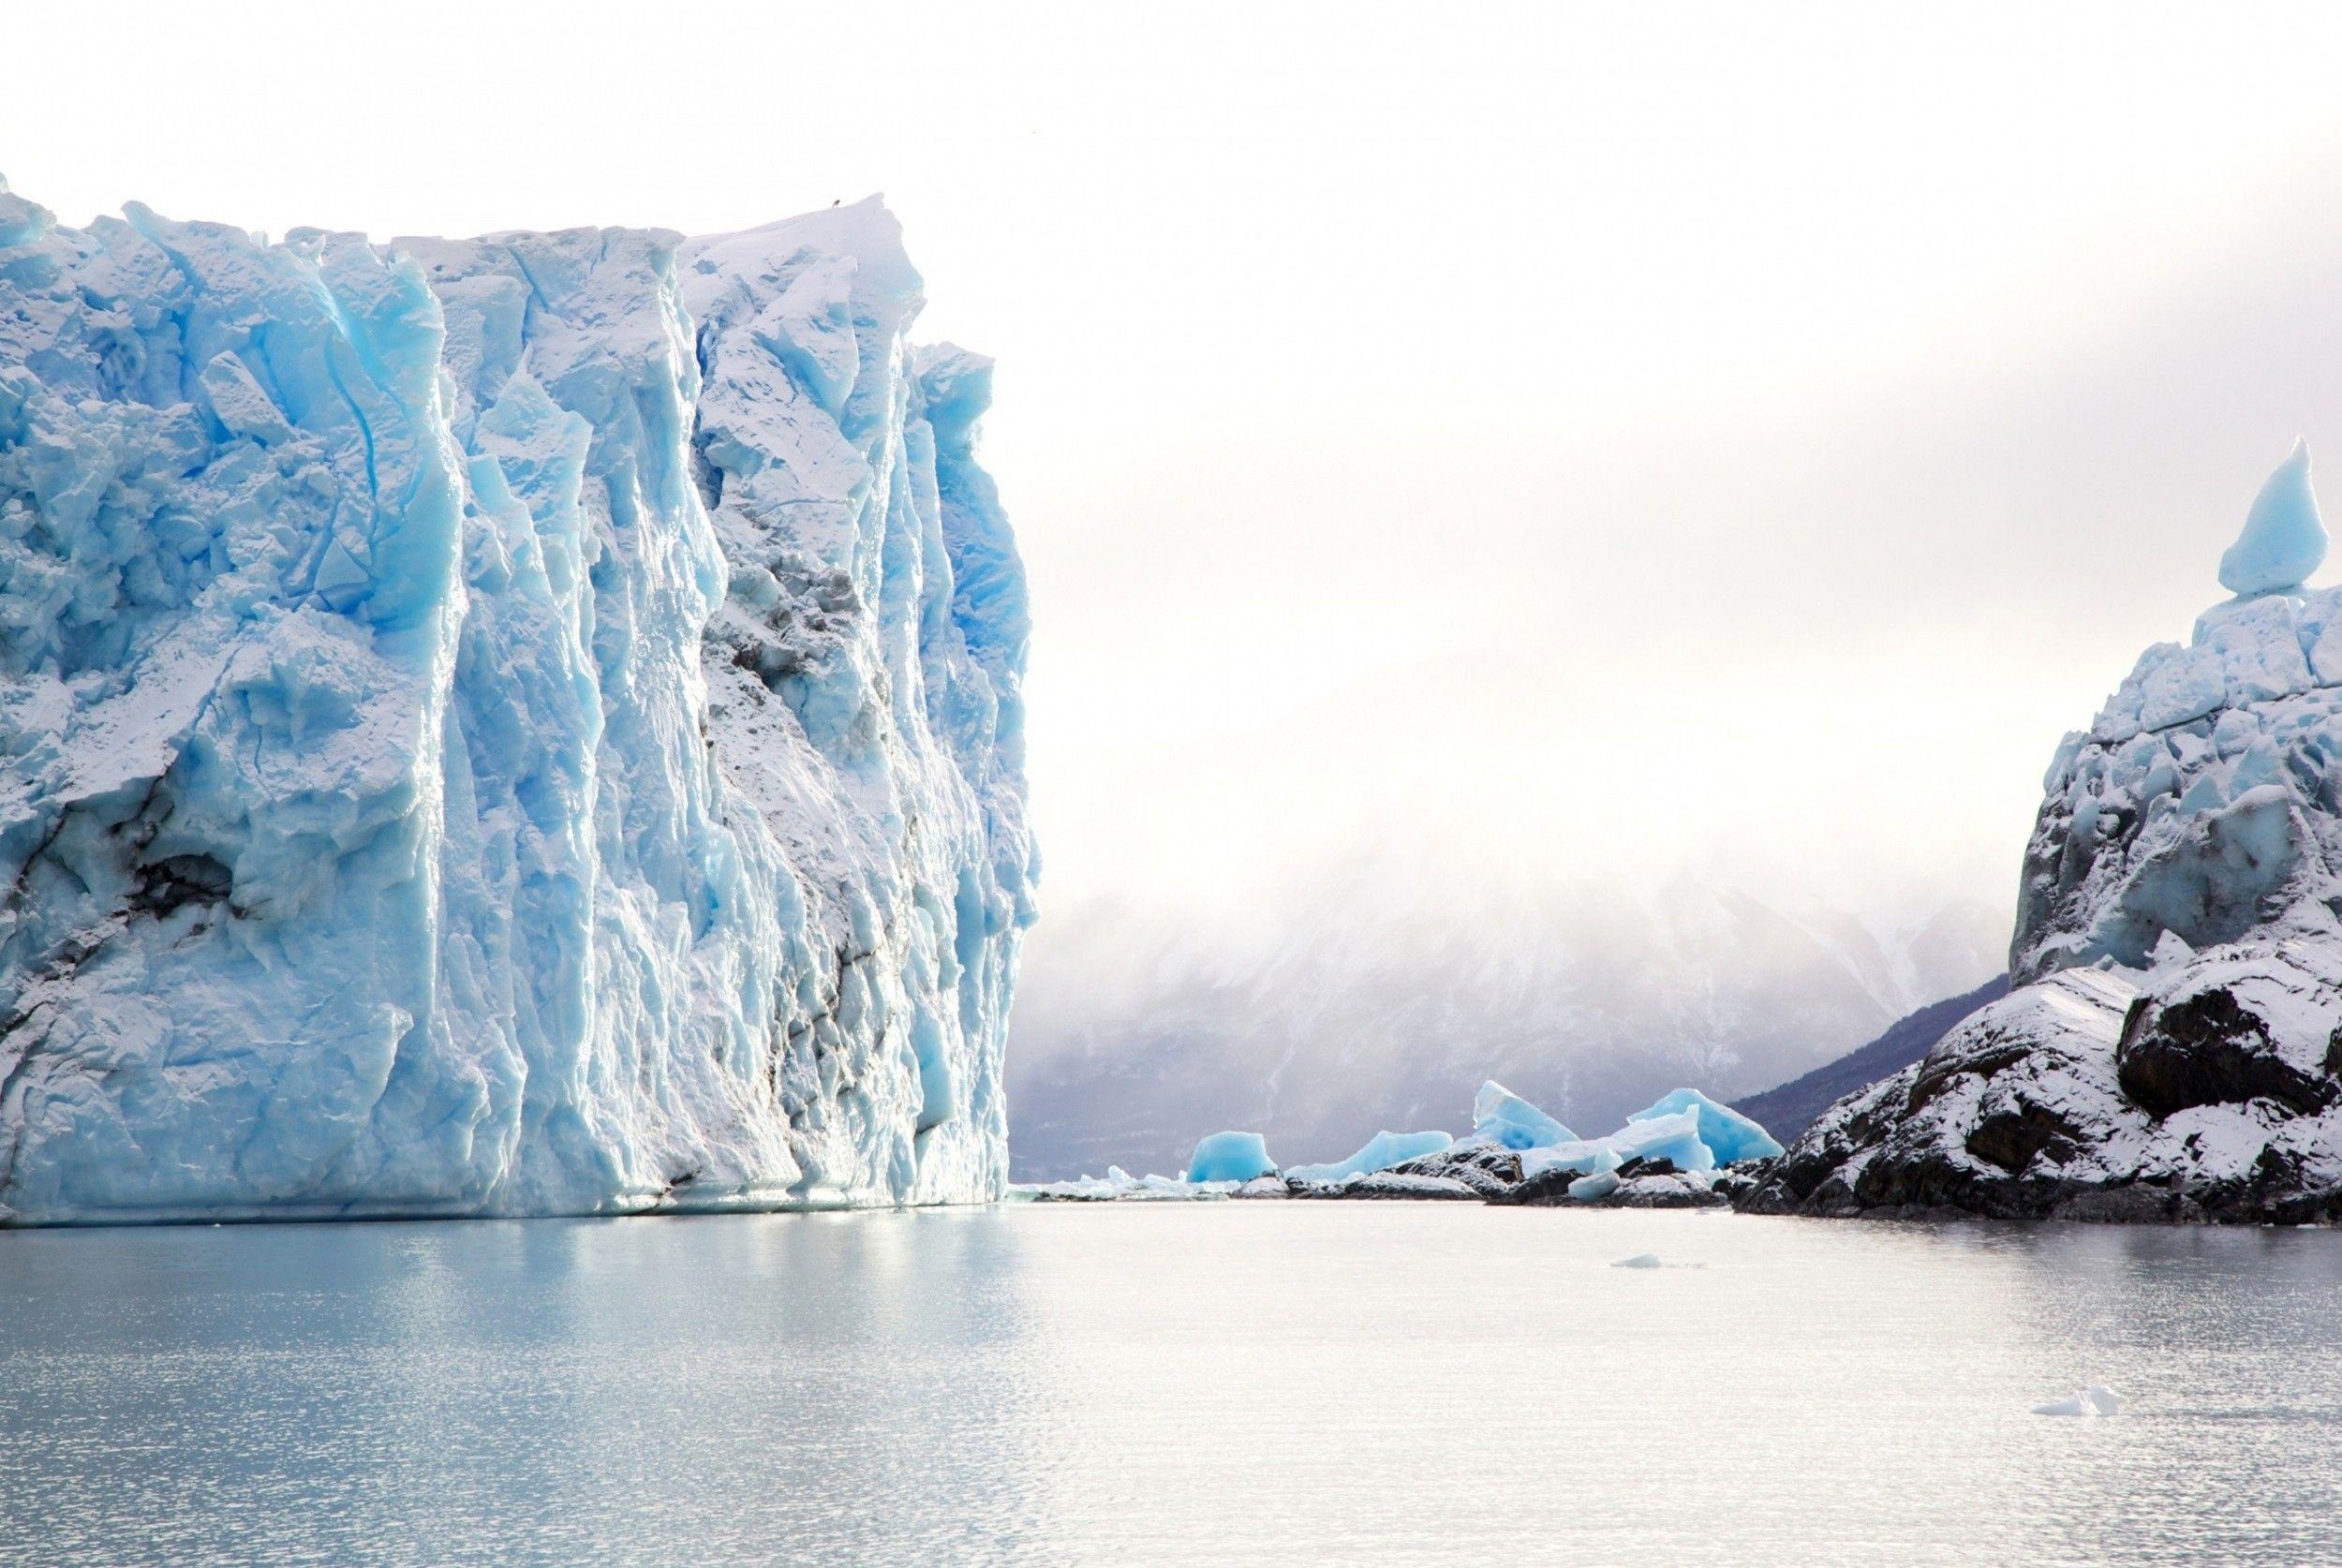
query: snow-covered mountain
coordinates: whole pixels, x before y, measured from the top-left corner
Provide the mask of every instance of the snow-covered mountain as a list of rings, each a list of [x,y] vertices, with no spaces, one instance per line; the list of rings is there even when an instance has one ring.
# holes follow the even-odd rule
[[[1036,861],[1023,821],[1024,580],[1011,534],[971,442],[990,393],[987,361],[909,342],[922,285],[875,201],[708,240],[625,229],[393,243],[300,229],[279,242],[137,208],[77,231],[0,185],[0,1216],[21,1221],[234,1215],[555,1212],[964,1198],[997,1193],[1006,1176],[1003,1036]]]
[[[1297,882],[1293,895],[1219,922],[1178,921],[1104,905],[1056,911],[1020,997],[1011,1082],[1018,1178],[1052,1180],[1119,1163],[1136,1169],[1178,1170],[1200,1129],[1257,1128],[1282,1161],[1335,1159],[1383,1128],[1456,1128],[1482,1079],[1494,1076],[1575,1124],[1612,1125],[1678,1083],[1741,1094],[1793,1077],[1872,1037],[1917,1005],[1974,985],[1999,967],[1993,913],[1957,903],[1904,922],[1874,922],[1815,903],[1784,908],[1697,876],[1562,884],[1534,873],[1470,879],[1389,852]]]
[[[2187,643],[2151,646],[2086,731],[2068,735],[2053,762],[2030,844],[2010,964],[2019,988],[1951,1030],[1919,1063],[1837,1104],[1785,1154],[1758,1199],[1759,1206],[1822,1212],[1906,1206],[2080,1217],[2296,1220],[2342,1216],[2342,589],[2304,587],[2328,544],[2300,447],[2265,485],[2219,572],[2233,597],[2203,614]]]

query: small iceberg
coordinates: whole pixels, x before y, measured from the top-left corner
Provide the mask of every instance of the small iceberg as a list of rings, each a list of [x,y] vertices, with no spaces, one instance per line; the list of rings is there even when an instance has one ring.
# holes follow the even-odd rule
[[[2310,481],[2310,460],[2305,439],[2301,439],[2288,458],[2271,475],[2252,505],[2241,536],[2221,557],[2218,581],[2232,593],[2245,597],[2299,587],[2323,562],[2330,540],[2319,511]]]
[[[2059,1417],[2110,1417],[2118,1413],[2124,1402],[2120,1396],[2102,1386],[2093,1385],[2072,1396],[2033,1406],[2031,1413],[2037,1415]]]
[[[1190,1183],[1223,1182],[1244,1183],[1277,1173],[1278,1167],[1268,1155],[1263,1136],[1257,1132],[1220,1132],[1202,1138],[1195,1146],[1184,1179]]]
[[[1473,1112],[1475,1134],[1508,1148],[1524,1149],[1574,1143],[1578,1136],[1564,1125],[1492,1079],[1484,1083],[1475,1098]]]
[[[1633,1120],[1605,1140],[1623,1164],[1628,1160],[1668,1161],[1677,1171],[1704,1173],[1715,1170],[1719,1158],[1700,1135],[1697,1116],[1689,1111],[1646,1117],[1640,1120]]]
[[[1571,1182],[1566,1189],[1567,1196],[1574,1202],[1594,1202],[1611,1195],[1619,1189],[1620,1181],[1614,1172],[1603,1169]]]
[[[1666,1266],[1655,1253],[1645,1252],[1614,1262],[1610,1266],[1617,1268],[1638,1269],[1657,1269]]]
[[[1775,1158],[1784,1152],[1783,1146],[1755,1120],[1709,1098],[1698,1090],[1683,1087],[1665,1096],[1651,1106],[1629,1117],[1629,1125],[1688,1113],[1695,1117],[1698,1140],[1709,1147],[1717,1165],[1728,1165],[1747,1160]]]
[[[1314,1182],[1338,1182],[1347,1177],[1381,1172],[1407,1161],[1442,1152],[1452,1146],[1453,1139],[1444,1132],[1396,1132],[1383,1130],[1354,1154],[1341,1161],[1287,1167],[1282,1174],[1294,1180]]]

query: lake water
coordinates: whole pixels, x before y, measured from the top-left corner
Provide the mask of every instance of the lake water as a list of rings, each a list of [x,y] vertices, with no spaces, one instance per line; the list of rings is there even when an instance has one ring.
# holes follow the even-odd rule
[[[2331,1232],[1948,1227],[1421,1205],[1261,1203],[585,1221],[266,1226],[0,1234],[0,1559],[8,1561],[1419,1561],[1471,1550],[1534,1562],[2301,1561],[2342,1559],[2342,1235]],[[2028,1407],[2097,1382],[2132,1399],[2113,1420],[2043,1419]],[[1644,1250],[1679,1268],[1611,1267]]]

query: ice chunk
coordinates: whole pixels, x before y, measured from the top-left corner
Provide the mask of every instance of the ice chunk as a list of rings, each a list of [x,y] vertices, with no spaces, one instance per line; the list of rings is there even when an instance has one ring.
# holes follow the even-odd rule
[[[2117,1394],[2102,1386],[2093,1385],[2074,1395],[2031,1407],[2033,1414],[2060,1417],[2110,1417],[2118,1413],[2124,1401]]]
[[[1589,1175],[1612,1171],[1621,1163],[1621,1157],[1608,1140],[1574,1140],[1566,1143],[1541,1146],[1522,1151],[1520,1159],[1521,1179],[1528,1180],[1550,1172],[1567,1171]]]
[[[1296,1180],[1335,1182],[1348,1176],[1383,1171],[1405,1161],[1440,1152],[1451,1146],[1453,1140],[1444,1132],[1394,1132],[1383,1130],[1354,1154],[1341,1161],[1287,1167],[1282,1174]]]
[[[1689,1112],[1696,1116],[1698,1139],[1709,1147],[1717,1164],[1727,1165],[1745,1160],[1771,1158],[1783,1153],[1783,1146],[1759,1124],[1741,1113],[1714,1102],[1696,1089],[1685,1087],[1670,1092],[1648,1108],[1628,1117],[1630,1124]]]
[[[1698,1117],[1692,1111],[1652,1116],[1634,1121],[1604,1140],[1622,1161],[1638,1158],[1648,1161],[1668,1160],[1680,1171],[1704,1172],[1715,1169],[1715,1155],[1700,1136]]]
[[[2311,488],[2309,451],[2305,438],[2298,440],[2290,455],[2270,475],[2253,503],[2241,535],[2222,556],[2218,574],[2221,584],[2241,597],[2299,587],[2323,562],[2329,540]]]
[[[1516,1150],[1576,1142],[1577,1135],[1562,1124],[1493,1080],[1485,1082],[1475,1097],[1474,1113],[1475,1133]]]
[[[1639,1269],[1658,1269],[1665,1265],[1655,1253],[1645,1252],[1613,1262],[1612,1266],[1618,1268]]]
[[[1607,1197],[1617,1191],[1621,1183],[1613,1171],[1602,1170],[1580,1177],[1568,1185],[1567,1194],[1573,1201],[1591,1202]]]
[[[1221,1132],[1203,1137],[1194,1147],[1185,1179],[1192,1183],[1224,1181],[1241,1183],[1277,1173],[1278,1168],[1268,1156],[1263,1136],[1256,1132]]]

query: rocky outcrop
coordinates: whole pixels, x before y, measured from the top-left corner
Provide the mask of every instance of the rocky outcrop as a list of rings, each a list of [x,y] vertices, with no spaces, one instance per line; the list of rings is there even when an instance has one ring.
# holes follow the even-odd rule
[[[2201,616],[2189,643],[2152,646],[2086,731],[2067,736],[2052,765],[2026,859],[2010,968],[2020,988],[1965,1019],[1912,1066],[1840,1101],[1763,1171],[1740,1206],[1772,1213],[1965,1214],[2121,1220],[2300,1221],[2342,1219],[2342,590],[2300,586],[2324,552],[2304,451],[2297,449],[2257,499],[2244,537],[2223,563],[2223,580],[2241,593]]]

